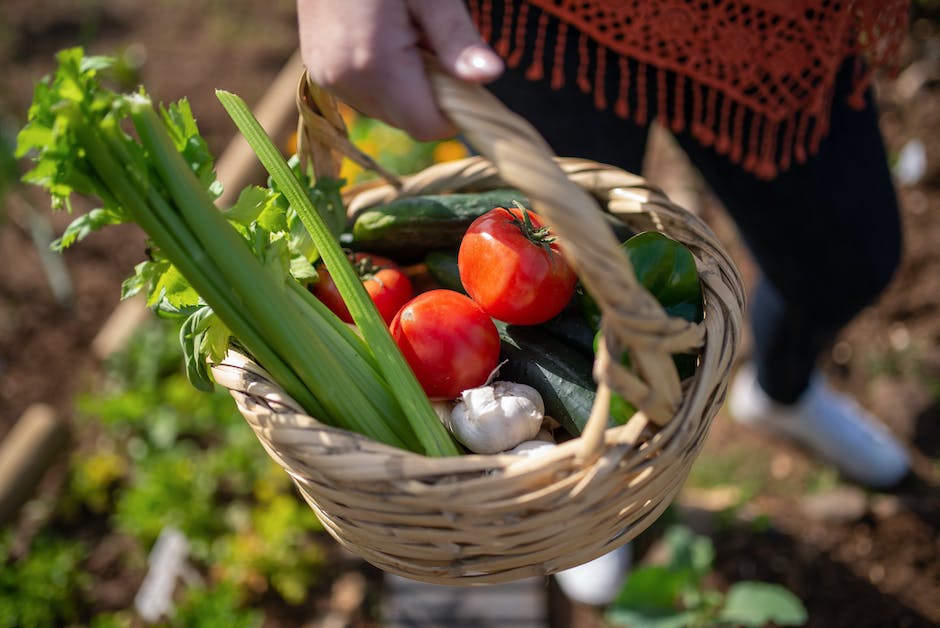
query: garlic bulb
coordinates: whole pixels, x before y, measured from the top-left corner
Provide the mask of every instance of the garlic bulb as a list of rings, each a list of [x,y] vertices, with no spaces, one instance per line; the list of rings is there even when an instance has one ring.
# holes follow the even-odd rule
[[[540,430],[544,414],[544,405],[541,397],[536,390],[527,385],[501,381],[464,391],[452,411],[447,426],[458,441],[475,453],[492,454],[508,450],[522,442],[533,438]]]
[[[540,456],[547,453],[557,445],[553,442],[542,440],[526,440],[511,449],[506,453],[532,458]]]

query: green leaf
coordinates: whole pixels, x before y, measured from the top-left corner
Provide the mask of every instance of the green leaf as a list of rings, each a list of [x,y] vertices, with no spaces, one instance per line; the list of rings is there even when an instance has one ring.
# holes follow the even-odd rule
[[[687,570],[695,575],[697,579],[703,578],[711,570],[715,554],[713,543],[710,538],[696,534],[686,526],[674,525],[667,529],[664,535],[664,540],[670,550],[670,567],[674,569]]]
[[[605,618],[610,624],[626,626],[630,628],[686,628],[698,625],[701,619],[700,613],[693,611],[675,611],[663,612],[659,614],[633,611],[627,609],[617,608],[607,611]]]
[[[287,215],[288,223],[287,231],[290,238],[289,248],[294,254],[302,256],[312,264],[320,258],[319,252],[309,233],[298,215],[294,210],[290,210]]]
[[[808,618],[807,612],[801,601],[787,589],[777,584],[749,581],[732,584],[727,594],[725,604],[719,615],[719,619],[726,622],[746,626],[761,627],[771,622],[779,626],[799,626],[805,624]]]
[[[25,126],[19,133],[17,137],[17,145],[14,156],[18,158],[26,156],[31,150],[45,147],[52,143],[54,139],[54,135],[52,129],[46,125],[37,122]]]
[[[135,265],[135,274],[127,278],[122,282],[121,291],[121,298],[126,299],[134,296],[146,290],[150,287],[165,270],[169,263],[167,260],[149,260]]]
[[[286,204],[278,203],[280,195],[268,189],[256,186],[249,186],[241,191],[235,204],[224,213],[232,224],[249,227],[253,222],[270,232],[278,232],[287,230]]]
[[[247,240],[251,249],[278,281],[286,277],[288,272],[295,280],[306,283],[315,279],[317,275],[312,264],[319,256],[311,238],[294,210],[290,208],[286,200],[281,194],[266,188],[250,186],[242,190],[237,201],[225,214],[228,219]]]
[[[334,237],[338,237],[346,227],[346,209],[341,194],[342,187],[346,183],[344,179],[334,179],[320,178],[315,182],[301,166],[301,161],[298,156],[294,155],[286,162],[289,169],[294,175],[306,192],[308,198],[314,206]],[[268,181],[270,189],[283,194],[283,190],[278,186],[277,177],[271,176]],[[296,208],[291,208],[291,213],[296,213]]]
[[[109,69],[116,63],[116,57],[108,55],[83,55],[78,49],[72,49],[66,53],[73,57],[79,58],[79,66],[82,73],[93,72]]]
[[[290,267],[290,272],[294,279],[303,284],[307,284],[317,279],[318,274],[313,264],[312,265],[305,256],[297,255],[291,258]]]
[[[190,107],[188,100],[182,99],[162,109],[161,112],[168,132],[178,152],[182,154],[185,161],[196,175],[199,181],[215,200],[221,193],[221,183],[217,181],[214,169],[214,159],[206,141],[200,134],[199,129]]]
[[[43,530],[32,542],[23,556],[14,561],[9,554],[10,534],[5,532],[0,539],[0,626],[52,626],[75,625],[79,617],[82,594],[90,584],[90,576],[83,568],[82,562],[88,551],[84,544],[55,536],[48,530]]]
[[[182,274],[172,264],[167,264],[164,271],[156,279],[151,290],[147,304],[150,307],[156,307],[162,300],[177,310],[183,310],[196,306],[200,303],[199,295]]]
[[[676,611],[679,597],[683,590],[694,583],[695,579],[690,572],[676,570],[661,566],[649,566],[636,569],[630,573],[628,578],[614,603],[614,608],[655,615]]]
[[[229,628],[260,628],[264,623],[264,616],[262,612],[244,604],[240,598],[241,592],[232,584],[223,582],[211,588],[200,585],[187,589],[184,593],[173,618],[169,624],[170,628],[211,625],[225,626]]]
[[[179,337],[183,351],[186,375],[191,385],[195,388],[210,393],[215,387],[206,360],[204,348],[206,337],[206,329],[211,323],[210,319],[215,317],[210,307],[206,306],[196,311],[186,319],[181,327]]]
[[[283,285],[289,276],[291,264],[291,255],[289,251],[288,239],[283,233],[271,234],[255,224],[251,234],[255,241],[253,247],[262,264],[276,285]]]
[[[123,489],[118,492],[116,506],[112,516],[117,529],[148,545],[153,543],[166,526],[177,526],[190,540],[201,544],[216,538],[225,531],[226,524],[219,515],[217,496],[220,479],[204,472],[202,455],[186,441],[177,441],[173,446],[157,451],[150,451],[136,462],[134,475]]]
[[[111,209],[97,208],[74,219],[59,238],[52,243],[53,250],[62,251],[96,231],[107,225],[120,224],[127,222],[127,216],[122,213]]]
[[[638,281],[663,307],[670,316],[683,318],[691,322],[700,322],[703,318],[703,302],[700,282],[693,255],[683,244],[655,231],[647,231],[635,235],[622,243]],[[611,398],[610,415],[614,423],[623,424],[635,413],[634,405],[614,393]],[[582,290],[578,296],[580,308],[594,329],[599,329],[601,314],[599,307],[590,294]],[[674,354],[673,359],[681,380],[690,377],[696,370],[697,356],[689,354]],[[621,357],[621,364],[630,368],[629,353],[625,352]]]
[[[344,180],[320,178],[316,183],[315,187],[308,187],[308,194],[334,236],[338,237],[344,229],[347,221],[345,207],[340,193]]]
[[[16,156],[22,157],[33,151],[34,168],[23,176],[24,181],[41,185],[50,192],[53,209],[70,208],[69,196],[73,193],[96,193],[102,186],[89,162],[86,153],[77,140],[75,129],[88,121],[109,133],[120,133],[113,117],[122,115],[123,99],[100,85],[94,78],[98,71],[107,68],[113,60],[107,57],[84,57],[81,47],[61,51],[57,56],[58,66],[55,74],[43,78],[35,87],[33,102],[29,108],[27,124],[21,129],[17,139]],[[106,195],[102,195],[106,208],[113,209],[113,201]]]
[[[202,351],[207,358],[214,362],[219,362],[224,358],[225,354],[229,347],[232,336],[231,332],[214,313],[204,332],[204,337],[202,345]]]

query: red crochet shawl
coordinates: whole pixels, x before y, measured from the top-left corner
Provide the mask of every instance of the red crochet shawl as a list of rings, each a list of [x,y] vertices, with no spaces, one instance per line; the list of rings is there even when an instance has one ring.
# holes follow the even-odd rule
[[[645,126],[648,121],[647,94],[654,89],[658,121],[678,132],[687,128],[700,143],[714,148],[759,177],[770,178],[816,150],[827,131],[834,76],[848,56],[858,59],[850,104],[862,108],[872,69],[893,63],[907,28],[908,1],[892,0],[506,0],[498,32],[494,32],[492,0],[469,0],[469,8],[482,34],[512,68],[527,60],[526,76],[533,81],[547,78],[556,90],[572,79],[583,92],[592,92],[597,108],[612,107],[616,114]],[[567,46],[576,46],[580,60],[575,77],[566,77],[562,61]],[[611,66],[617,70],[619,89],[611,94],[602,81]],[[551,19],[557,24],[557,38],[547,42],[546,29]],[[527,32],[535,28],[534,42],[526,50]],[[597,44],[589,48],[588,37]]]

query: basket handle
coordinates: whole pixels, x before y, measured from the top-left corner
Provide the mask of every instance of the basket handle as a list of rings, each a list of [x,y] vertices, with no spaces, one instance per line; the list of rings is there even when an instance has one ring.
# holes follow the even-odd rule
[[[469,143],[495,166],[504,182],[526,194],[534,209],[557,234],[566,258],[597,302],[602,314],[602,337],[594,365],[594,376],[598,386],[597,398],[581,438],[580,460],[588,462],[600,455],[609,415],[610,385],[639,409],[633,420],[663,425],[674,416],[683,396],[678,375],[672,359],[670,339],[688,330],[690,322],[671,317],[637,280],[628,259],[605,219],[597,201],[584,189],[567,178],[548,144],[526,120],[511,111],[484,87],[457,80],[428,59],[429,78],[440,109],[462,133]],[[304,74],[297,96],[301,115],[298,151],[312,162],[317,174],[337,175],[339,153],[380,174],[398,188],[399,180],[383,170],[348,141],[341,118],[335,112],[336,103]],[[316,170],[324,152],[334,156],[334,169]],[[621,356],[628,349],[633,371],[629,371],[609,356]],[[314,140],[303,150],[304,136],[314,127]],[[317,120],[307,119],[312,109],[323,117]]]

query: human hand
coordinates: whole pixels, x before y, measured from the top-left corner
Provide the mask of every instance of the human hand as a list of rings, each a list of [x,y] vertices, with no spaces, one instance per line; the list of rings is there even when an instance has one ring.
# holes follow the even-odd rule
[[[456,130],[437,108],[421,52],[429,52],[447,72],[459,79],[475,83],[485,83],[497,78],[503,71],[503,61],[483,42],[461,0],[297,0],[298,20],[302,59],[313,80],[362,113],[404,130],[416,139],[424,141],[454,136]]]

